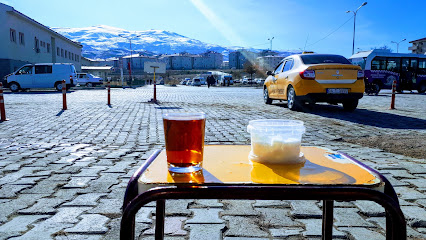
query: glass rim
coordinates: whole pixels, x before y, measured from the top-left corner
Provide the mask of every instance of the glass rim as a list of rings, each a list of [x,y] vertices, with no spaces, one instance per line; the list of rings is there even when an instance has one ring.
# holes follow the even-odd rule
[[[204,119],[206,118],[206,114],[203,112],[173,112],[169,113],[163,113],[162,115],[163,119],[172,120],[197,120]]]

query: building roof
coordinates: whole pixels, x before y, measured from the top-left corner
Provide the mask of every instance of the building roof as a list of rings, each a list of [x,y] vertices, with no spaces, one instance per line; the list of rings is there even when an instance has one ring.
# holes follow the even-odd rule
[[[103,70],[105,71],[110,70],[114,67],[110,66],[81,66],[81,69],[84,70]]]
[[[27,16],[24,14],[16,10],[12,7],[8,5],[1,3],[0,3],[10,8],[11,10],[7,12],[18,17],[31,23],[51,33],[52,34],[57,36],[77,46],[82,48],[84,46],[78,42],[73,41],[70,39],[54,31],[48,27]]]
[[[408,42],[411,43],[423,41],[426,41],[426,38],[423,38],[415,40]]]

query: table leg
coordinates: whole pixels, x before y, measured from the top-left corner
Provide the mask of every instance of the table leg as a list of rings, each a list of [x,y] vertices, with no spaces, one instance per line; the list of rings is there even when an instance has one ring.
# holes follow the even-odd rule
[[[156,217],[155,234],[155,238],[156,240],[165,238],[164,237],[164,230],[165,212],[165,200],[163,199],[156,201]]]
[[[324,200],[323,203],[323,213],[322,232],[322,240],[330,240],[332,239],[333,223],[333,215],[334,201],[332,200]]]

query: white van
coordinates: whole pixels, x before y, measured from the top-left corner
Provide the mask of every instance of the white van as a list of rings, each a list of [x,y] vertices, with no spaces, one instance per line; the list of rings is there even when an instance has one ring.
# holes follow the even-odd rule
[[[103,79],[99,77],[97,77],[89,73],[79,73],[78,72],[77,77],[75,84],[77,85],[90,87],[102,85],[103,83]]]
[[[70,63],[40,63],[38,64],[28,64],[23,66],[13,73],[6,77],[6,83],[9,87],[12,92],[16,92],[20,90],[34,88],[54,88],[59,91],[62,90],[62,80],[65,80],[67,89],[74,86],[74,79],[76,79],[76,70],[74,65]]]

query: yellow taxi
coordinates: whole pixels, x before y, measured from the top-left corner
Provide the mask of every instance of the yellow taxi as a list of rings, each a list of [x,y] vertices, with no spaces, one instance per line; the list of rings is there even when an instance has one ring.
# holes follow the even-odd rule
[[[266,72],[268,76],[264,84],[264,103],[271,104],[273,100],[286,100],[290,110],[300,110],[305,103],[327,102],[331,104],[342,103],[344,109],[348,111],[354,111],[358,104],[358,100],[362,98],[365,89],[364,80],[364,74],[360,67],[353,64],[343,56],[330,54],[296,54],[284,58],[273,71]]]

